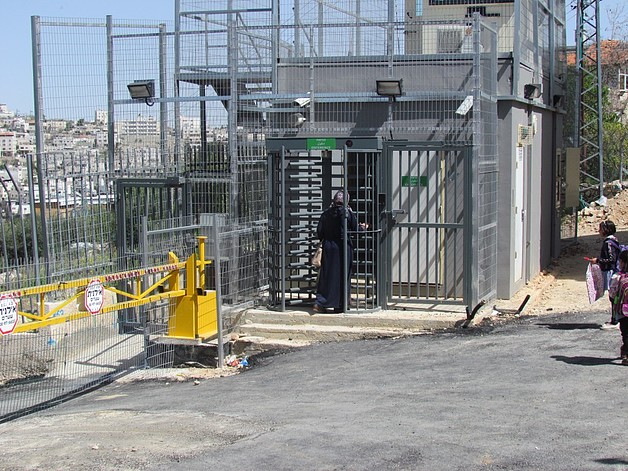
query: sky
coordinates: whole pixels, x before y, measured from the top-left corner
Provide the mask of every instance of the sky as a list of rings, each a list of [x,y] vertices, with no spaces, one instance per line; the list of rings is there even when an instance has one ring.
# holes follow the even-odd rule
[[[16,0],[0,0],[0,55],[3,65],[0,69],[0,103],[6,104],[11,111],[28,114],[33,112],[33,96],[32,55],[30,19],[33,15],[50,18],[81,18],[98,19],[104,22],[107,15],[111,15],[115,19],[164,20],[174,20],[174,0]],[[607,10],[623,4],[627,0],[600,0],[600,13],[603,39],[609,35]],[[575,25],[576,11],[567,6],[567,44],[575,44]],[[572,4],[576,0],[567,0],[567,5]],[[628,6],[624,11],[624,17],[628,12]],[[212,0],[207,0],[210,5]]]
[[[0,56],[3,64],[0,68],[0,103],[6,104],[10,111],[28,114],[33,111],[33,88],[31,30],[31,16],[38,16],[48,18],[85,18],[102,20],[103,24],[107,15],[112,15],[113,19],[174,20],[174,0],[4,0],[0,0]]]

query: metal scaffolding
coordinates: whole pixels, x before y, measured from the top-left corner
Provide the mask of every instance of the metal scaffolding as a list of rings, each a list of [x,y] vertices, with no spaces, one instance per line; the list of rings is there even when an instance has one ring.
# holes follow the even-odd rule
[[[577,0],[576,58],[578,75],[577,80],[576,107],[576,122],[577,138],[576,147],[580,147],[581,193],[597,186],[599,199],[604,196],[604,163],[603,140],[602,89],[602,74],[601,41],[599,34],[599,0]]]

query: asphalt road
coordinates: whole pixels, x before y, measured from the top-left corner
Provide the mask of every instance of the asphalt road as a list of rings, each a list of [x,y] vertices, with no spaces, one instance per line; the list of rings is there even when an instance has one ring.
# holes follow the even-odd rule
[[[600,331],[598,326],[607,316],[605,308],[599,312],[526,317],[504,324],[408,338],[357,341],[323,344],[253,359],[251,368],[239,375],[185,383],[151,381],[126,384],[116,383],[52,409],[0,425],[0,470],[26,469],[265,470],[628,470],[628,367],[619,365],[619,331]]]

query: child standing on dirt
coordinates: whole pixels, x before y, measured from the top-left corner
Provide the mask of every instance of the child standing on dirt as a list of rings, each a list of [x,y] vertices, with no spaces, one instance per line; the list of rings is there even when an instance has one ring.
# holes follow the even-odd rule
[[[613,318],[619,325],[622,341],[620,352],[621,359],[623,365],[628,365],[628,250],[624,250],[618,255],[619,271],[612,277],[609,289],[609,294],[612,304],[612,314]]]
[[[614,234],[616,233],[616,227],[613,221],[606,220],[599,223],[598,231],[599,235],[604,238],[599,257],[587,259],[592,263],[598,264],[604,276],[604,290],[608,290],[611,278],[617,270],[617,258],[619,254],[619,244]],[[605,323],[600,327],[603,329],[609,329],[616,328],[617,323],[611,311],[611,321]]]

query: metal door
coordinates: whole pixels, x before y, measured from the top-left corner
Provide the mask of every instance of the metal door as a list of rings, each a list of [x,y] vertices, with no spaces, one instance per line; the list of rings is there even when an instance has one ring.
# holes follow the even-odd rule
[[[387,266],[382,272],[380,296],[385,299],[387,307],[403,307],[407,304],[430,302],[448,302],[464,304],[469,297],[470,282],[469,243],[464,234],[470,234],[467,208],[470,197],[469,171],[470,149],[465,147],[450,147],[431,144],[389,143],[384,147],[385,163],[382,174],[385,193],[380,196],[382,238],[381,263]]]
[[[524,233],[525,221],[524,186],[526,172],[525,169],[525,160],[524,155],[526,151],[526,147],[518,146],[516,149],[515,172],[515,183],[514,194],[515,198],[514,219],[514,274],[513,279],[514,283],[518,283],[524,276],[525,240]]]

